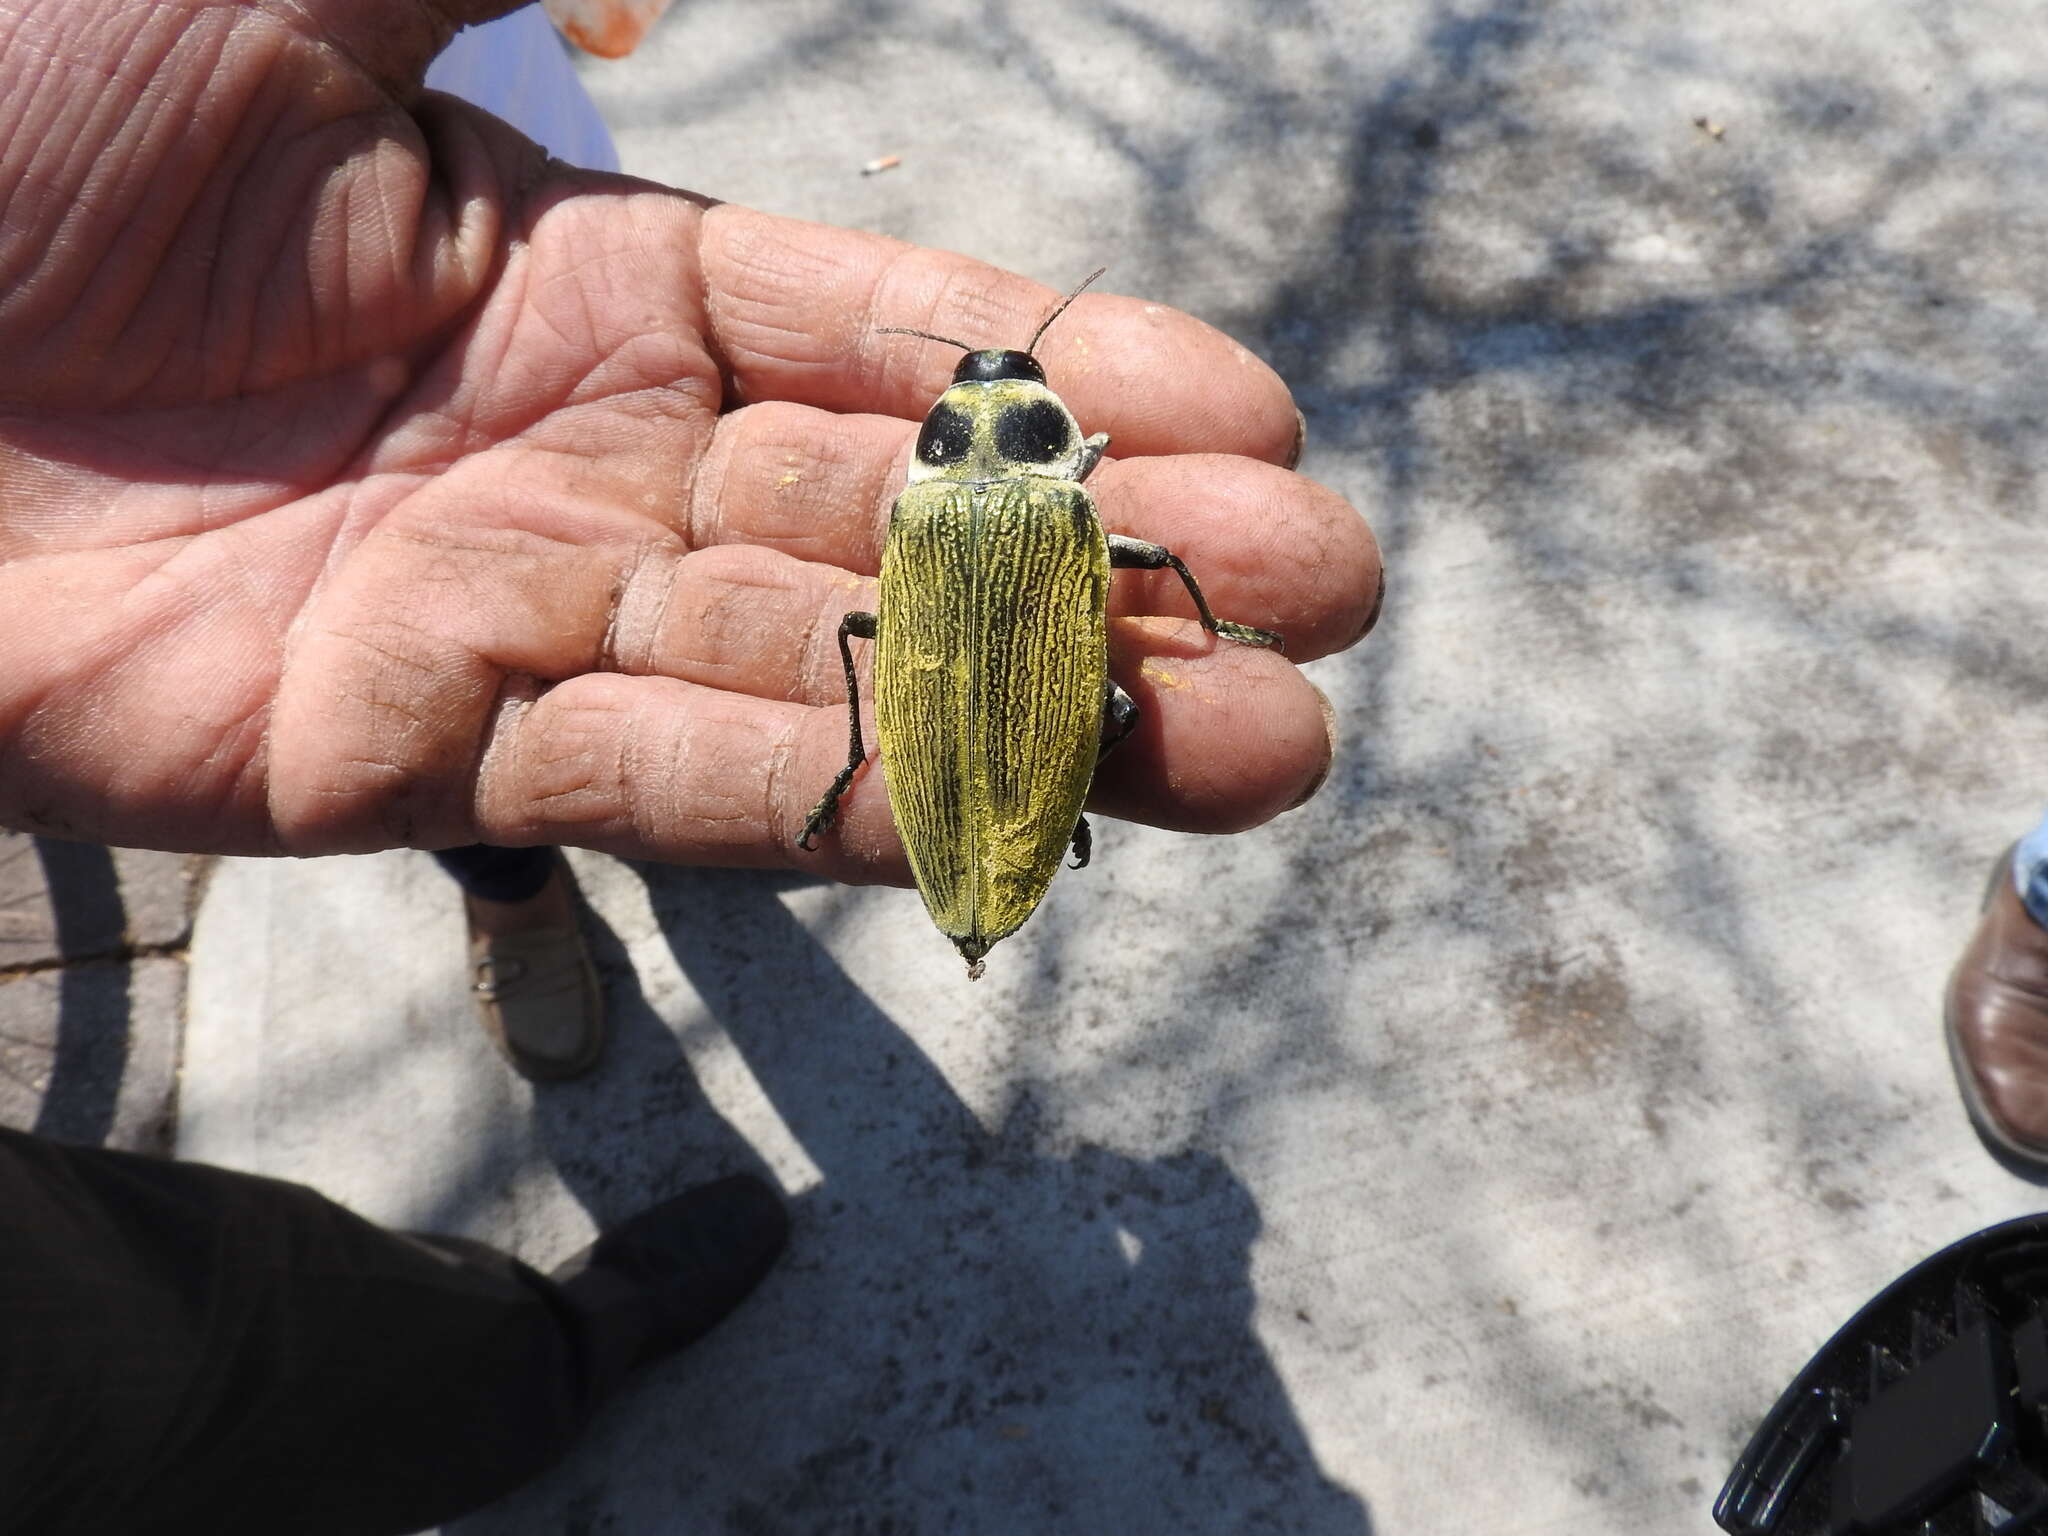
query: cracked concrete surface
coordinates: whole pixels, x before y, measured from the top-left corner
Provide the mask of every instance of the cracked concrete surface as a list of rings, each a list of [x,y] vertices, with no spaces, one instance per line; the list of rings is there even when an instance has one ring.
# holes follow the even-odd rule
[[[73,1141],[160,1153],[172,1150],[178,1056],[183,1026],[186,960],[195,882],[203,863],[177,854],[99,848],[0,831],[0,1123]]]
[[[1114,824],[973,987],[908,894],[577,856],[619,1039],[594,1080],[538,1093],[508,1078],[471,1022],[455,896],[425,856],[221,865],[198,918],[179,1152],[310,1181],[377,1219],[471,1233],[547,1264],[609,1219],[727,1168],[765,1169],[797,1209],[789,1261],[732,1325],[619,1400],[565,1465],[450,1532],[1274,1530],[1347,1533],[1700,1531],[1727,1465],[1779,1387],[1856,1303],[1942,1242],[2043,1203],[1974,1140],[1950,1084],[1937,1009],[1989,861],[2048,801],[2046,597],[2048,36],[2010,2],[1952,13],[1886,0],[1807,5],[1066,4],[684,0],[629,62],[585,71],[631,171],[728,198],[975,252],[1058,285],[1108,261],[1109,283],[1209,317],[1279,367],[1310,419],[1307,472],[1345,491],[1374,522],[1391,572],[1386,617],[1366,645],[1309,669],[1341,711],[1346,741],[1322,795],[1261,832],[1207,841]]]

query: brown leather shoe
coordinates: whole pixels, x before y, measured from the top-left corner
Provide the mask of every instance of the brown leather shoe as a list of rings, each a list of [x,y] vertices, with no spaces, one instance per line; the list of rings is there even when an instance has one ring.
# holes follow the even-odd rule
[[[486,1033],[517,1072],[530,1081],[561,1081],[583,1075],[596,1065],[606,1044],[606,1020],[596,973],[578,928],[546,927],[493,935],[482,932],[472,919],[470,942],[472,985]]]
[[[1946,1033],[1952,1062],[1967,1110],[1980,1133],[1998,1149],[2031,1166],[2048,1170],[2048,932],[2029,915],[2014,887],[2010,848],[1994,868],[1986,890],[1981,921],[1949,980],[1945,1009]]]

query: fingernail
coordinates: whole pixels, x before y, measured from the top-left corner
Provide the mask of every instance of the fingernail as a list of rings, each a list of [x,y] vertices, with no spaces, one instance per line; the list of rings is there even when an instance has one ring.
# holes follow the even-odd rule
[[[1376,593],[1371,607],[1357,638],[1362,639],[1374,629],[1381,615],[1386,595],[1386,575],[1383,565],[1379,573]]]
[[[1307,438],[1307,425],[1305,417],[1297,407],[1295,412],[1297,427],[1292,446],[1283,467],[1291,471],[1297,467],[1304,452]]]
[[[1318,793],[1330,774],[1334,761],[1337,744],[1337,716],[1332,702],[1322,690],[1312,684],[1323,715],[1326,733],[1327,749],[1324,764],[1299,797],[1285,809],[1291,811],[1304,805]]]

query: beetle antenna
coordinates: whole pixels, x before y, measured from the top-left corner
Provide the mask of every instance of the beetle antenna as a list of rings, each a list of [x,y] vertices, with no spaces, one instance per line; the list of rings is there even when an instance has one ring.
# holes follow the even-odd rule
[[[1039,341],[1050,326],[1078,296],[1106,272],[1106,266],[1098,268],[1073,289],[1052,311],[1040,325],[1025,351],[1034,355]]]
[[[915,328],[903,327],[878,327],[876,334],[903,334],[915,336],[967,351],[975,350],[959,341]]]

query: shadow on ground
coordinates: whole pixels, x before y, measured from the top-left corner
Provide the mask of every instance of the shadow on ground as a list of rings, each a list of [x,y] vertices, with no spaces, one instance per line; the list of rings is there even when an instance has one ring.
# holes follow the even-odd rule
[[[57,1030],[48,1083],[33,1129],[38,1134],[76,1143],[102,1145],[112,1128],[133,1025],[127,959],[110,957],[125,944],[126,915],[111,851],[103,846],[38,838],[34,841],[47,885],[61,956],[68,961],[61,973]]]
[[[1056,1156],[1043,1146],[1033,1101],[1016,1101],[998,1129],[984,1129],[910,1037],[877,1010],[781,902],[774,878],[648,867],[642,871],[667,940],[713,1026],[731,1041],[822,1178],[800,1197],[785,1267],[709,1347],[651,1376],[560,1470],[528,1493],[449,1528],[466,1536],[528,1531],[558,1508],[574,1530],[652,1533],[680,1528],[893,1530],[1220,1529],[1370,1536],[1362,1501],[1324,1476],[1253,1326],[1247,1254],[1261,1224],[1251,1196],[1220,1159],[1203,1151],[1137,1160],[1086,1145]],[[619,1055],[598,1084],[538,1100],[542,1136],[562,1177],[601,1224],[717,1171],[748,1166],[753,1156],[693,1092],[676,1040],[639,995],[615,945],[607,961]],[[642,1457],[648,1439],[666,1448],[661,1465]]]
[[[22,862],[7,884],[25,891],[23,917],[32,929],[47,923],[51,936],[48,950],[0,981],[0,1108],[8,1124],[71,1143],[106,1145],[114,1129],[135,1021],[131,997],[131,962],[126,953],[128,917],[112,852],[103,846],[37,837],[6,839],[6,862]],[[175,1027],[175,1020],[160,1020],[153,1027]]]

